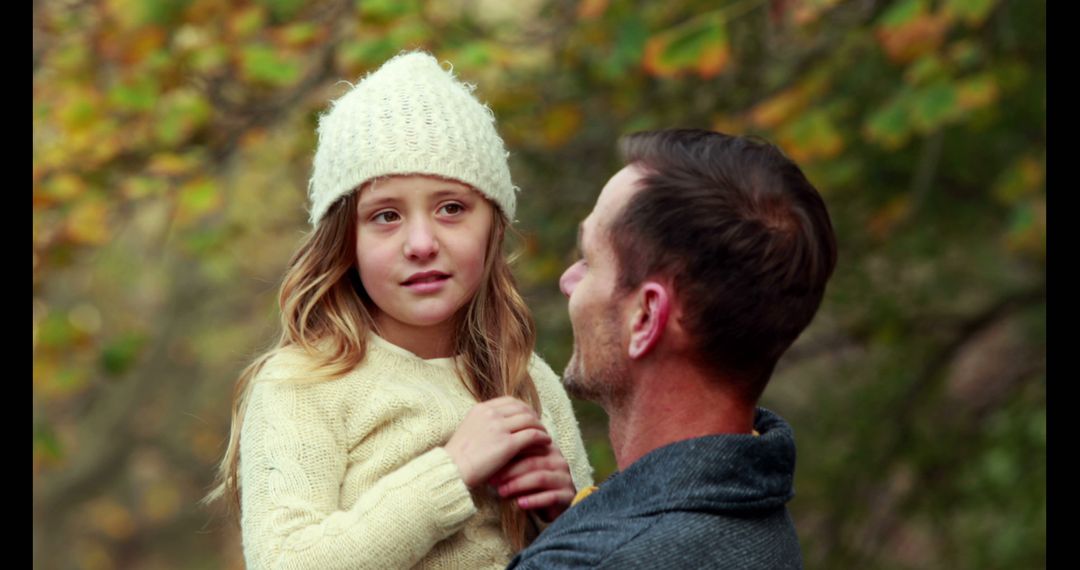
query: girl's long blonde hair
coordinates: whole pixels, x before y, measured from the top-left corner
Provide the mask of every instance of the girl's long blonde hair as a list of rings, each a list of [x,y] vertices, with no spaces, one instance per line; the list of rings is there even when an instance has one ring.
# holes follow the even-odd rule
[[[363,289],[356,266],[356,205],[360,188],[339,200],[324,217],[315,230],[307,236],[290,261],[279,292],[282,332],[275,346],[249,364],[239,376],[234,388],[230,437],[217,474],[216,486],[204,501],[211,502],[227,495],[232,513],[239,519],[240,493],[238,478],[240,435],[252,382],[266,362],[279,351],[288,347],[303,348],[316,364],[312,380],[329,381],[355,368],[366,356],[366,333],[375,327],[370,308],[371,301]],[[493,203],[494,218],[486,252],[484,276],[474,297],[459,314],[453,340],[460,378],[478,402],[506,395],[526,401],[540,414],[540,400],[528,369],[535,341],[535,323],[516,286],[502,247],[507,229],[513,229]],[[515,551],[525,547],[535,536],[535,530],[514,500],[502,500],[500,507],[502,528]]]

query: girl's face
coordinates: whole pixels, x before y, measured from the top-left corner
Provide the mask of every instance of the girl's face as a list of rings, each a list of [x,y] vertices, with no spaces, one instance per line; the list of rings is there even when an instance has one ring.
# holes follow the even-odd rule
[[[362,189],[358,199],[356,256],[362,285],[377,307],[374,317],[383,338],[423,356],[434,346],[445,348],[454,324],[452,317],[473,298],[483,278],[486,252],[495,209],[484,196],[463,183],[428,176],[408,175],[380,179]]]

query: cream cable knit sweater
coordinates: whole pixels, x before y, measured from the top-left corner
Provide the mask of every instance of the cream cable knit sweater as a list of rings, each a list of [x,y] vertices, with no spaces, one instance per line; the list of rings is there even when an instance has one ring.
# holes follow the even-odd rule
[[[284,351],[268,361],[254,383],[242,429],[240,453],[241,521],[245,559],[249,568],[504,568],[512,553],[500,530],[497,496],[487,487],[469,491],[443,447],[475,401],[454,372],[452,358],[426,360],[371,334],[368,354],[361,366],[336,380],[311,383],[294,381],[305,376],[305,357],[301,351]],[[591,470],[569,399],[551,368],[534,354],[529,368],[543,403],[542,421],[571,467],[574,484],[579,490],[592,484]]]

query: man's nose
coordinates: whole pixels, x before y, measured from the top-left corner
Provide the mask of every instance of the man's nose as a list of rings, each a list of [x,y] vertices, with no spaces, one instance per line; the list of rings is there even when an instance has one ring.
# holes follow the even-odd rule
[[[570,297],[573,291],[583,276],[584,270],[584,266],[583,261],[579,260],[565,270],[559,281],[560,289],[565,296]]]
[[[439,252],[439,243],[430,225],[427,220],[416,220],[408,223],[406,238],[404,246],[404,252],[405,256],[411,259],[417,259],[421,260],[434,257]]]

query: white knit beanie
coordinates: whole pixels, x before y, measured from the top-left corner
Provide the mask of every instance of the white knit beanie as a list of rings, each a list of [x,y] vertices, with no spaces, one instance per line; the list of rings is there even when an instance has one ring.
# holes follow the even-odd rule
[[[366,182],[381,176],[400,174],[422,174],[454,179],[471,186],[495,202],[509,221],[514,219],[517,188],[512,185],[504,143],[496,131],[494,114],[471,94],[475,86],[457,80],[452,73],[442,68],[433,56],[424,52],[406,52],[393,57],[340,98],[319,118],[318,142],[309,189],[311,223],[315,227],[334,203]]]

